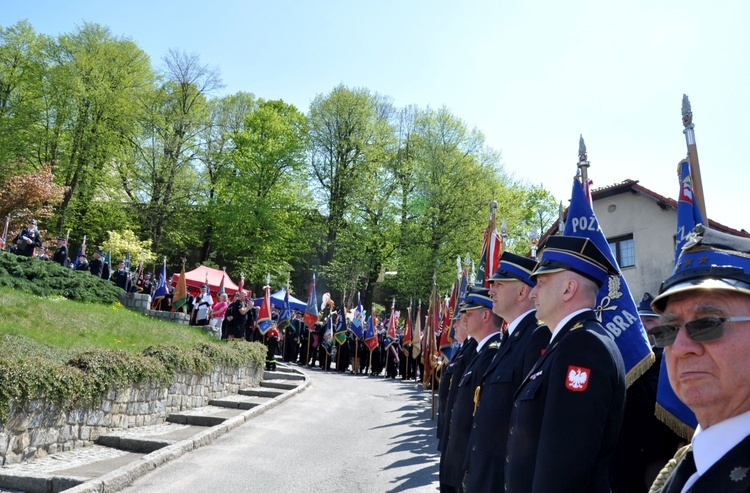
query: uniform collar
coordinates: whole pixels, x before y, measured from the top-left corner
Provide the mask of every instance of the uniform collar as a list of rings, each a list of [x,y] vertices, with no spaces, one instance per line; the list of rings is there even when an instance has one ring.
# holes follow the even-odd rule
[[[507,330],[508,336],[509,337],[518,326],[523,319],[529,314],[536,311],[534,310],[536,309],[532,309],[524,313],[515,319],[507,326]]]
[[[720,422],[706,429],[702,429],[700,424],[696,429],[692,442],[695,462],[699,475],[705,474],[708,469],[716,463],[734,447],[750,435],[750,411]]]
[[[568,322],[576,316],[582,313],[588,311],[592,309],[586,308],[584,309],[578,310],[568,315],[561,321],[559,323],[555,328],[552,333],[550,341],[551,345],[557,335]]]

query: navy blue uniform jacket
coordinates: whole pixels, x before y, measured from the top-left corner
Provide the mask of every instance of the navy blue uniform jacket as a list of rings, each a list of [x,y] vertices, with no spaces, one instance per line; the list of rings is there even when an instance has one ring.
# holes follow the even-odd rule
[[[521,320],[508,338],[501,345],[482,378],[479,399],[470,436],[464,469],[468,470],[467,491],[473,493],[504,492],[504,471],[507,439],[515,392],[549,343],[551,332],[546,326],[538,327],[535,311],[528,314]]]
[[[597,321],[593,311],[588,310],[575,316],[563,326],[516,393],[509,434],[505,474],[506,490],[515,493],[609,493],[608,467],[616,446],[624,410],[625,388],[625,374],[623,360],[616,345]]]

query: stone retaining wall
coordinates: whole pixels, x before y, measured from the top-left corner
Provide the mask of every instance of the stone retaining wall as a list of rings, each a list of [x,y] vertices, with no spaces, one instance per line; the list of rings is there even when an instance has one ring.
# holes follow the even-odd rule
[[[110,390],[98,406],[89,408],[78,404],[61,409],[47,402],[43,396],[32,400],[22,410],[12,405],[8,421],[0,431],[0,461],[3,465],[16,463],[33,458],[92,444],[99,436],[116,430],[164,423],[169,413],[208,405],[210,400],[238,393],[238,389],[258,386],[262,376],[262,368],[226,368],[219,366],[207,375],[177,374],[172,384],[145,384]]]
[[[129,309],[139,312],[152,318],[156,318],[167,321],[179,323],[187,325],[189,322],[189,315],[185,313],[153,310],[150,309],[150,295],[135,293],[123,293],[120,298],[122,305]]]

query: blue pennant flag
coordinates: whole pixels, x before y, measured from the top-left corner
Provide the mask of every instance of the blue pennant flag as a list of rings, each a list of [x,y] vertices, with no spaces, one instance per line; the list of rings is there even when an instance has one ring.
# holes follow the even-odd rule
[[[653,364],[654,357],[634,301],[624,277],[620,276],[609,276],[609,282],[600,288],[595,309],[597,317],[607,333],[616,343],[624,361],[626,373],[626,381],[629,386]],[[614,266],[619,267],[580,182],[574,179],[571,201],[567,218],[565,222],[564,235],[589,238]]]
[[[152,295],[152,300],[151,302],[153,310],[153,306],[158,306],[157,302],[159,302],[166,297],[168,292],[166,284],[166,257],[164,257],[162,268],[160,272],[156,287]]]
[[[363,309],[361,304],[361,300],[358,300],[358,303],[353,315],[352,323],[351,324],[350,329],[355,335],[360,340],[363,336],[364,329],[363,328]]]
[[[666,364],[666,358],[662,358],[657,391],[655,415],[679,435],[690,441],[697,425],[697,420],[694,414],[675,394],[669,382]],[[675,259],[676,263],[687,236],[697,224],[705,224],[693,196],[692,183],[688,158],[679,163],[680,179],[680,192],[677,207],[677,221]]]
[[[288,290],[285,290],[285,294],[282,305],[282,309],[278,321],[278,328],[280,332],[283,332],[286,328],[291,326],[291,312],[289,302],[289,294]]]

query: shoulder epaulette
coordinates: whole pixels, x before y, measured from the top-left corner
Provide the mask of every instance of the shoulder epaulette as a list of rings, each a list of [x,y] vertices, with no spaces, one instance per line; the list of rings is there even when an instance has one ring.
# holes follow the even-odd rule
[[[573,331],[584,327],[583,323],[579,322],[570,329],[570,331]]]

